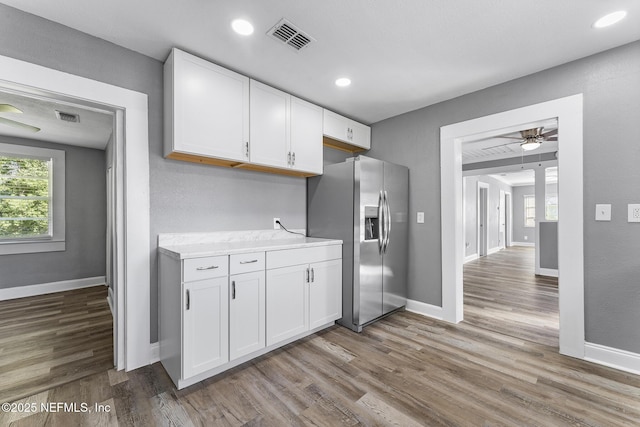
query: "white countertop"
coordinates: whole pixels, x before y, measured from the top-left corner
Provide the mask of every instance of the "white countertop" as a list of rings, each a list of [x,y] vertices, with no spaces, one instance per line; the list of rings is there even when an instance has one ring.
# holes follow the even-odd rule
[[[325,239],[292,235],[264,235],[265,238],[256,238],[256,232],[252,232],[251,238],[245,240],[240,236],[247,236],[246,232],[238,232],[239,239],[221,239],[225,241],[205,241],[209,240],[215,240],[215,237],[208,239],[198,239],[204,241],[197,243],[186,243],[186,239],[175,239],[173,234],[169,240],[160,236],[158,250],[163,253],[177,259],[195,258],[212,256],[227,255],[243,253],[279,250],[343,244],[342,240]],[[227,237],[230,233],[225,233]],[[190,233],[190,237],[195,235]]]

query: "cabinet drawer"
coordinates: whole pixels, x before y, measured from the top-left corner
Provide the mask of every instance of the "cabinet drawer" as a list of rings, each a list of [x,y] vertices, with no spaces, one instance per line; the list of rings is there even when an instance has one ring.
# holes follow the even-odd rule
[[[318,246],[306,248],[269,251],[267,254],[266,268],[271,269],[323,261],[335,259],[340,259],[342,256],[342,245],[328,245],[324,246]]]
[[[255,252],[257,253],[236,254],[230,255],[230,275],[250,272],[264,270],[265,266],[265,252]]]
[[[183,281],[188,282],[210,278],[226,276],[228,275],[228,256],[219,256],[215,257],[207,257],[187,259],[184,260]]]

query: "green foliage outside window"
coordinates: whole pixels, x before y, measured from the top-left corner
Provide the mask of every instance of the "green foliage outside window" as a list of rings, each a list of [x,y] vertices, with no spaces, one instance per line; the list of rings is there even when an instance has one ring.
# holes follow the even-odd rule
[[[50,160],[27,158],[20,158],[0,155],[0,239],[10,239],[40,236],[50,235],[49,219],[50,205]]]

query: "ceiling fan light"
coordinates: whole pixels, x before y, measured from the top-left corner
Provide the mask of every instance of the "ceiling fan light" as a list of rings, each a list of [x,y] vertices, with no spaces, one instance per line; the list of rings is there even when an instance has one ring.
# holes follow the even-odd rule
[[[593,27],[598,28],[604,28],[614,24],[626,17],[626,11],[621,10],[609,14],[597,20],[593,25]]]
[[[520,145],[523,150],[527,151],[531,151],[536,149],[540,147],[541,143],[541,142],[534,140],[529,140],[524,142]]]

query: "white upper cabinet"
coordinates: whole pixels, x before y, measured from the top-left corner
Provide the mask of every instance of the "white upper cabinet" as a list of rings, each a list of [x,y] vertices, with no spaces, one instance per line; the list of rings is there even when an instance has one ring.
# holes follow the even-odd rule
[[[291,158],[290,165],[294,170],[316,174],[322,174],[323,170],[323,145],[322,136],[323,132],[322,128],[323,124],[323,108],[292,96],[291,99],[291,142],[290,146]]]
[[[178,158],[177,153],[189,155],[213,157],[226,160],[247,161],[249,145],[249,78],[174,48],[164,66],[165,102],[165,156]]]
[[[371,149],[371,128],[367,126],[337,114],[328,110],[324,109],[323,132],[325,136],[333,140],[337,141],[337,144],[325,141],[325,145],[349,151],[361,151]]]
[[[284,168],[289,167],[287,154],[290,147],[291,95],[251,79],[250,86],[250,136],[251,142],[250,161],[255,164]]]

